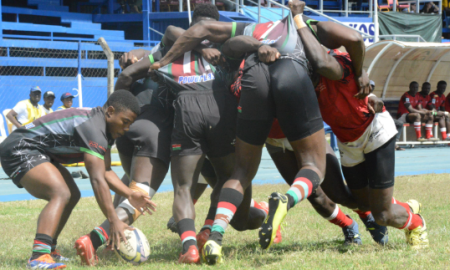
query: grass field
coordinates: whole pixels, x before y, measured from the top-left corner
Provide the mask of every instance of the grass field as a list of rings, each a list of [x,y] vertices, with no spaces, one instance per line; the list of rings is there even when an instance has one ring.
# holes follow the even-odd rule
[[[385,247],[379,247],[372,240],[357,215],[345,208],[342,210],[358,221],[364,245],[347,249],[341,246],[343,238],[340,228],[328,222],[319,216],[307,202],[303,202],[289,212],[284,225],[283,242],[266,252],[262,252],[257,243],[257,231],[238,232],[229,227],[224,238],[225,264],[215,267],[219,269],[394,269],[450,269],[450,198],[450,174],[407,176],[397,178],[395,196],[397,200],[405,201],[410,198],[418,199],[423,205],[423,214],[427,222],[430,248],[419,252],[413,251],[406,245],[403,231],[389,228],[389,244]],[[0,269],[25,268],[26,261],[30,255],[37,217],[45,202],[31,201],[0,203]],[[157,194],[155,200],[158,204],[158,212],[152,216],[143,216],[135,225],[147,235],[152,249],[152,258],[138,269],[207,269],[212,267],[206,265],[196,266],[176,265],[181,246],[178,236],[166,229],[166,222],[170,218],[173,193]],[[80,200],[61,236],[58,245],[63,254],[73,259],[68,265],[68,269],[82,269],[73,247],[74,241],[80,236],[89,232],[95,226],[101,223],[104,219],[93,197]],[[129,269],[134,267],[120,260],[113,255],[103,254],[100,249],[99,254],[100,260],[99,269]],[[287,185],[265,185],[254,187],[254,197],[257,201],[265,200],[272,191],[287,191]],[[196,205],[197,216],[196,225],[198,231],[207,213],[209,189]]]

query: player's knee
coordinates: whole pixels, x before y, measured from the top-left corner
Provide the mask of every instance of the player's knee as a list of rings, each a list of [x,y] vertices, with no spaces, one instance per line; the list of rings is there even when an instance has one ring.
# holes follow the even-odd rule
[[[372,211],[373,216],[377,224],[383,226],[388,226],[389,224],[389,212],[387,211]]]
[[[245,231],[248,229],[246,224],[244,222],[240,222],[236,220],[232,220],[230,223],[231,226],[236,230],[240,232]]]
[[[77,188],[76,190],[71,192],[69,203],[71,205],[75,206],[79,201],[81,197],[81,194],[79,190]]]
[[[59,201],[63,204],[66,205],[70,204],[71,200],[71,193],[69,189],[67,188],[63,188],[59,190],[52,196],[51,200],[55,200]]]

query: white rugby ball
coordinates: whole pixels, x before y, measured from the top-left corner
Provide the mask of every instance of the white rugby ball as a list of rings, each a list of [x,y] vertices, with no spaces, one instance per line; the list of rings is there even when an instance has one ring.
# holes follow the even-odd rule
[[[135,265],[139,265],[148,260],[150,255],[150,246],[148,241],[146,237],[140,229],[134,228],[134,230],[125,230],[124,233],[127,240],[127,244],[121,239],[120,246],[115,248],[116,254],[122,258],[126,261],[131,263]]]

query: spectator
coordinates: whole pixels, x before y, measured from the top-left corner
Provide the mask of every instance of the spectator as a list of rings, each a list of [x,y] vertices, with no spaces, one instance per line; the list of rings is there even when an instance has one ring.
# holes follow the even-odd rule
[[[43,96],[44,102],[43,109],[45,113],[45,114],[49,114],[49,113],[53,112],[52,107],[54,103],[55,98],[55,94],[51,91],[46,91]]]
[[[431,98],[429,94],[431,89],[431,84],[428,82],[424,82],[421,91],[417,94],[418,102],[417,109],[423,112],[422,118],[422,122],[425,123],[426,133],[425,139],[429,139],[433,137],[433,133],[432,131],[434,119],[434,114],[432,111],[428,110],[427,111],[429,100],[430,102]]]
[[[439,81],[437,85],[437,90],[430,94],[431,99],[428,104],[428,108],[434,113],[435,121],[438,121],[439,123],[442,139],[446,140],[449,135],[450,137],[450,133],[447,133],[447,130],[450,131],[450,122],[448,118],[449,113],[445,109],[445,102],[446,98],[444,94],[446,89],[447,83],[444,81]]]
[[[62,95],[60,99],[63,102],[63,106],[58,107],[57,110],[57,111],[71,108],[73,103],[73,99],[74,97],[71,93],[67,92],[63,94]]]
[[[445,107],[446,111],[449,112],[450,112],[450,93],[449,93],[446,98]]]
[[[432,2],[427,2],[424,6],[420,12],[421,13],[430,14],[439,13],[439,8]]]
[[[411,3],[409,8],[404,8],[402,11],[406,13],[416,13],[416,5],[415,3]]]
[[[44,115],[45,115],[44,111],[42,106],[38,104],[41,98],[41,89],[37,86],[32,88],[31,88],[30,92],[29,99],[20,101],[16,105],[5,117],[13,124],[12,130],[28,124]]]
[[[420,141],[426,140],[421,136],[421,116],[422,112],[416,108],[418,104],[418,100],[416,96],[419,89],[419,85],[416,81],[411,82],[409,87],[409,91],[404,93],[401,98],[399,104],[397,115],[397,119],[404,123],[413,123],[416,134],[417,140]]]

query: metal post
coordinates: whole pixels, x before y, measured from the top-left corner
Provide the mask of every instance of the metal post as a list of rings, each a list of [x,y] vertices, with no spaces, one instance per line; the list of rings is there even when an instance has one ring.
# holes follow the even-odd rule
[[[109,0],[108,3],[108,12],[109,14],[113,14],[114,13],[114,9],[113,4],[114,6],[114,0]]]
[[[179,12],[182,12],[183,10],[183,0],[179,0]]]
[[[393,0],[393,10],[391,11],[396,12],[397,12],[397,0]]]
[[[103,37],[98,38],[98,42],[101,46],[107,58],[107,97],[108,97],[113,93],[114,89],[114,56],[112,52],[107,43]]]
[[[348,17],[348,8],[349,10],[348,5],[348,0],[345,0],[345,17]]]
[[[377,0],[369,0],[369,17],[373,17],[373,13],[372,15],[373,11],[373,5],[374,3],[372,2]]]
[[[1,39],[3,38],[2,33],[3,33],[2,22],[2,13],[1,0],[0,1],[0,39]]]
[[[190,4],[190,0],[187,0],[187,5],[188,15],[189,25],[190,25],[192,20],[191,17],[191,11]]]
[[[284,18],[284,10],[286,9],[282,8],[282,18]],[[281,3],[284,7],[285,5],[285,0],[282,0]]]
[[[149,2],[149,0],[145,0],[143,1],[142,1],[143,27],[143,39],[149,41],[150,39],[149,20],[149,12],[150,12],[152,7],[151,6]]]
[[[244,14],[244,0],[240,0],[240,13],[243,14]],[[269,4],[270,6],[270,1]]]
[[[80,108],[83,107],[82,90],[82,84],[81,77],[82,79],[81,68],[81,41],[78,41],[78,75],[77,73],[78,88],[79,106]]]
[[[239,12],[239,0],[235,0],[235,4],[236,12]]]
[[[215,0],[212,0],[212,5],[215,5]]]
[[[378,15],[378,4],[379,3],[375,2],[374,13],[374,43],[378,42],[379,40],[379,32]]]
[[[268,8],[271,8],[272,6],[272,4],[270,0],[268,2]]]
[[[442,0],[439,0],[439,13],[441,16],[442,12]]]
[[[414,13],[419,13],[420,11],[420,1],[418,0],[416,0],[416,12]]]
[[[319,0],[319,5],[320,13],[324,14],[323,13],[323,0]]]
[[[262,22],[261,21],[261,2],[262,1],[258,0],[258,23]]]

